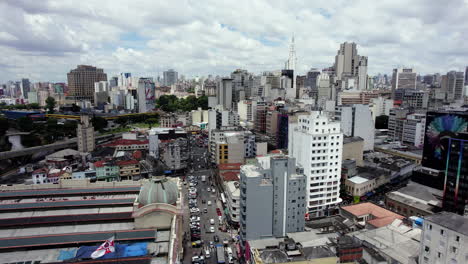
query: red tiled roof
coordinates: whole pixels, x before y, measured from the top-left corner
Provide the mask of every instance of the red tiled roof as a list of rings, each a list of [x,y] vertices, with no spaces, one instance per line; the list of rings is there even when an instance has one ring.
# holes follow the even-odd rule
[[[280,154],[283,152],[281,150],[277,149],[270,151],[271,154]]]
[[[380,227],[385,226],[391,223],[396,219],[402,219],[405,217],[400,215],[369,202],[363,203],[342,207],[342,209],[352,214],[357,217],[365,215],[371,215],[375,218],[366,222],[376,227]]]
[[[240,167],[244,164],[240,163],[229,163],[225,164],[219,164],[218,167],[219,170],[240,170]]]
[[[94,166],[97,167],[103,167],[105,162],[104,160],[100,160],[102,161],[98,161],[94,163]]]
[[[117,139],[110,143],[102,145],[105,147],[109,147],[125,145],[139,145],[148,144],[149,142],[149,140],[140,140],[122,139]]]
[[[120,160],[122,161],[118,161],[117,164],[119,166],[134,165],[138,164],[140,163],[136,160]]]
[[[239,174],[238,172],[230,171],[225,171],[227,172],[222,172],[221,175],[222,176],[224,181],[239,181],[239,177],[238,174]]]
[[[45,168],[40,168],[35,170],[31,173],[33,174],[44,173],[48,173],[48,170]]]
[[[55,178],[60,176],[66,172],[65,170],[61,170],[61,171],[54,173],[52,173],[46,176],[49,178]]]
[[[133,158],[137,159],[141,159],[142,157],[142,152],[140,150],[136,150],[138,151],[135,151],[132,155]]]

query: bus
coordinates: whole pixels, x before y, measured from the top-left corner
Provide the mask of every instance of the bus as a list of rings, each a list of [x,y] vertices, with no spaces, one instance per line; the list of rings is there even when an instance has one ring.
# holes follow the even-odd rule
[[[219,244],[217,246],[216,244],[217,259],[217,263],[219,264],[223,263],[224,264],[225,262],[224,248],[223,245]]]

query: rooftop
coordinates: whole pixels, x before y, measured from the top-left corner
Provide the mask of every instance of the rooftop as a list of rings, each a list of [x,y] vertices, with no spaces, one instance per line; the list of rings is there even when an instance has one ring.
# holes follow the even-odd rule
[[[426,215],[425,220],[429,221],[434,223],[465,235],[468,235],[468,218],[466,218],[460,215],[454,213],[448,212],[442,212],[433,215],[427,216]]]
[[[358,176],[355,176],[348,179],[348,180],[352,182],[352,183],[359,184],[369,181],[369,179]]]
[[[105,147],[110,147],[126,145],[141,145],[148,144],[149,142],[149,140],[141,140],[123,139],[118,139],[113,141],[110,143],[102,145]]]
[[[219,164],[218,167],[219,170],[240,170],[240,167],[244,164],[240,163],[228,163],[224,164]]]
[[[356,217],[359,217],[367,215],[371,215],[375,218],[366,222],[370,224],[375,227],[380,227],[385,226],[391,223],[396,219],[403,219],[404,217],[376,205],[372,203],[362,203],[343,207],[341,209],[346,211],[350,213]]]
[[[343,140],[343,144],[346,144],[356,142],[364,141],[361,137],[355,136],[357,137],[344,137]]]

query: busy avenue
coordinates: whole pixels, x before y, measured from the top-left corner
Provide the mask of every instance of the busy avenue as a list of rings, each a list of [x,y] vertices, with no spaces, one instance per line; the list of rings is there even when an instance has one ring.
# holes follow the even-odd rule
[[[191,152],[192,158],[192,168],[187,175],[183,177],[184,213],[185,246],[184,263],[237,263],[235,242],[237,235],[237,230],[231,230],[227,224],[220,198],[219,190],[214,178],[215,177],[214,170],[209,167],[207,148],[193,143]]]

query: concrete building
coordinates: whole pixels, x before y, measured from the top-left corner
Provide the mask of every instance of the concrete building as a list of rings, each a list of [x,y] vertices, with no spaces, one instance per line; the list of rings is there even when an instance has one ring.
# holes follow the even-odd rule
[[[81,115],[80,120],[78,124],[77,131],[78,151],[83,153],[87,152],[91,152],[94,150],[95,146],[94,132],[94,128],[90,122],[89,116],[87,115]]]
[[[237,111],[239,115],[239,118],[241,122],[254,122],[255,120],[256,109],[257,101],[253,100],[242,100],[237,103]]]
[[[383,97],[379,97],[375,98],[371,98],[370,101],[369,105],[372,115],[375,124],[376,117],[383,115],[389,116],[390,111],[394,106],[394,100],[390,99],[387,99]]]
[[[354,160],[358,166],[363,166],[364,164],[363,158],[364,144],[364,140],[360,137],[344,137],[343,141],[343,145],[342,160]]]
[[[164,85],[166,86],[170,86],[177,83],[178,79],[178,72],[172,69],[170,69],[168,70],[163,72]]]
[[[333,208],[342,201],[339,197],[343,143],[343,134],[340,128],[340,123],[329,119],[324,112],[314,111],[306,115],[297,115],[298,123],[290,123],[289,130],[288,148],[290,156],[296,159],[298,164],[302,166],[307,179],[307,206],[309,214],[313,217],[328,215],[328,210]]]
[[[390,110],[389,120],[388,125],[388,135],[391,139],[395,141],[399,141],[403,143],[410,144],[419,147],[424,145],[424,139],[426,118],[426,114],[411,113],[409,109],[399,108],[395,108]]]
[[[191,113],[191,117],[192,123],[193,125],[197,125],[201,123],[209,123],[208,110],[203,110],[200,108],[196,109],[198,110],[192,110]]]
[[[375,127],[370,109],[368,105],[354,104],[356,105],[337,106],[335,109],[335,119],[341,123],[341,128],[345,136],[354,137],[361,137],[364,141],[364,151],[373,150],[374,147]]]
[[[404,217],[393,212],[385,209],[374,204],[369,202],[346,206],[340,208],[340,215],[348,219],[359,227],[361,228],[372,229],[383,227],[391,224],[396,219],[403,219]]]
[[[346,82],[346,79],[350,78],[357,80],[357,84],[354,89],[357,90],[367,90],[367,56],[358,56],[357,45],[354,43],[349,43],[345,42],[345,43],[340,44],[340,48],[337,53],[335,57],[335,62],[334,66],[336,75],[338,80]]]
[[[152,79],[153,78],[140,78],[138,82],[137,94],[138,98],[138,112],[141,113],[145,113],[150,111],[154,109],[155,107],[155,85]]]
[[[228,110],[232,108],[232,104],[233,100],[232,95],[232,79],[228,78],[224,78],[217,82],[216,87],[216,95],[217,105],[221,105],[222,106],[224,110]]]
[[[397,68],[393,70],[392,81],[392,95],[396,90],[401,89],[416,89],[417,75],[417,73],[411,68]]]
[[[209,111],[208,109],[208,130],[210,131],[214,129],[220,129],[224,127],[234,127],[239,126],[240,122],[239,118],[239,114],[233,111],[225,110],[214,109],[210,109]]]
[[[226,197],[227,206],[229,213],[229,220],[236,224],[239,224],[240,210],[240,195],[239,182],[237,181],[226,181],[228,182],[224,182],[224,186]]]
[[[28,99],[28,94],[31,90],[31,85],[29,79],[25,78],[24,77],[21,81],[20,87],[23,98]]]
[[[466,263],[468,254],[468,219],[462,216],[448,212],[443,212],[436,214],[424,217],[423,229],[420,242],[419,263],[422,264],[429,264],[444,263],[448,264],[457,263]]]
[[[107,76],[102,69],[97,68],[92,66],[84,65],[78,65],[76,69],[71,70],[67,75],[68,83],[68,93],[70,100],[75,101],[87,100],[93,102],[94,100],[94,83],[102,81],[107,81]]]
[[[245,165],[241,167],[240,190],[240,210],[241,214],[240,221],[241,238],[245,241],[273,237],[284,237],[288,233],[304,231],[306,207],[306,188],[304,188],[306,181],[302,169],[295,164],[295,159],[284,156],[266,156],[257,158],[257,163],[254,165]]]
[[[370,104],[371,100],[380,96],[381,95],[373,91],[364,91],[344,90],[346,91],[339,92],[337,95],[337,104],[340,105],[361,104]]]
[[[442,81],[442,90],[446,93],[446,97],[445,99],[450,102],[452,102],[463,99],[465,95],[465,89],[464,84],[465,86],[464,78],[465,80],[464,72],[461,72],[451,71],[446,74],[446,81]]]
[[[297,90],[296,77],[297,73],[296,71],[297,61],[295,49],[294,37],[292,37],[290,47],[288,60],[285,62],[285,66],[283,72],[283,73],[287,72],[287,74],[290,80],[290,85],[285,85],[285,92],[286,96],[288,99],[292,99],[296,98],[297,94]]]
[[[411,107],[417,109],[425,109],[428,107],[429,97],[429,92],[427,91],[411,89],[406,88],[402,88],[394,91],[393,96],[395,105],[398,105],[402,107]]]

